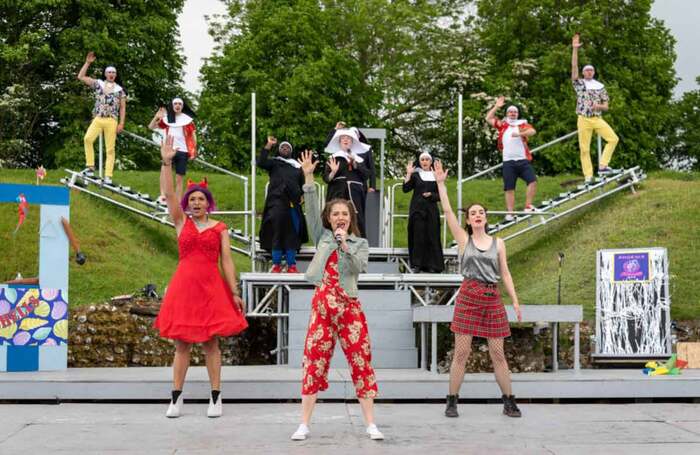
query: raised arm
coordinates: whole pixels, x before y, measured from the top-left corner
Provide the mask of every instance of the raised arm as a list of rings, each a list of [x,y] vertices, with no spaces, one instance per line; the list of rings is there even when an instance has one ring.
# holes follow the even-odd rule
[[[313,176],[314,171],[319,161],[313,162],[313,153],[310,149],[303,152],[298,160],[302,167],[305,181],[303,187],[304,194],[305,216],[312,240],[314,245],[318,244],[324,230],[318,205],[318,196]]]
[[[269,171],[272,167],[272,160],[269,159],[269,154],[272,149],[277,142],[276,138],[272,136],[268,136],[267,141],[260,154],[257,160],[257,166],[261,168]]]
[[[468,238],[466,231],[460,226],[457,218],[452,210],[449,200],[446,185],[446,180],[448,171],[444,170],[441,161],[435,159],[434,168],[434,173],[436,180],[440,199],[446,220],[453,237],[458,243],[459,250],[463,250]]]
[[[333,180],[338,172],[340,164],[334,157],[330,157],[324,169],[323,176],[324,182],[329,183]]]
[[[571,71],[571,80],[579,80],[578,59],[578,50],[581,46],[579,33],[575,33],[572,39],[572,48]]]
[[[172,136],[168,136],[161,144],[161,155],[162,161],[160,177],[160,186],[163,190],[164,195],[166,199],[169,214],[175,226],[178,236],[183,226],[185,219],[185,215],[175,195],[172,174],[172,160],[176,152],[173,147],[174,140]]]
[[[156,113],[151,121],[148,126],[148,128],[153,130],[158,128],[159,126],[159,122],[164,118],[166,114],[166,110],[165,107],[161,107]]]
[[[486,119],[487,123],[492,127],[496,127],[496,119],[495,115],[498,109],[499,109],[505,105],[505,97],[500,95],[497,99],[493,107],[487,112]]]
[[[95,53],[91,51],[87,54],[85,62],[81,68],[77,76],[78,79],[87,85],[91,87],[94,85],[95,80],[91,78],[86,75],[88,70],[90,66],[96,59]]]
[[[402,186],[402,192],[406,193],[413,190],[415,186],[415,182],[413,176],[415,171],[415,167],[413,164],[413,160],[409,160],[406,167],[406,175],[404,179],[404,182]]]
[[[519,303],[512,278],[508,267],[506,249],[504,241],[500,238],[496,238],[499,264],[502,280],[507,292],[510,297],[512,304],[516,313],[518,321],[521,321],[522,319]]]

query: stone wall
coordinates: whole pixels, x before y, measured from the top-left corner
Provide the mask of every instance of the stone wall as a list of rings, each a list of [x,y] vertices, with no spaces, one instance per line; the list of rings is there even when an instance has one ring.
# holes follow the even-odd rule
[[[157,300],[135,299],[73,308],[70,313],[68,367],[171,366],[174,352],[174,342],[161,338],[152,326],[160,304]],[[275,321],[271,319],[249,318],[249,328],[239,336],[221,339],[222,361],[224,365],[257,364],[267,364],[274,363],[274,356],[269,352],[276,347]],[[204,356],[199,345],[193,348],[191,359],[192,365],[204,365]]]
[[[172,341],[160,338],[152,326],[160,305],[159,301],[136,298],[74,308],[70,310],[68,367],[171,366],[175,346]],[[222,359],[224,365],[274,364],[276,358],[271,352],[276,346],[276,321],[271,318],[248,318],[249,328],[239,336],[221,339]],[[505,341],[505,351],[512,372],[540,372],[551,367],[551,332],[546,328],[535,335],[532,326],[512,326],[512,336]],[[491,372],[492,368],[485,340],[475,338],[471,355],[467,365],[467,372]],[[573,368],[573,324],[560,325],[559,367],[564,368]],[[447,372],[452,358],[453,336],[446,323],[439,326],[438,350],[441,360],[438,367],[441,372]],[[592,366],[590,354],[594,346],[593,341],[595,331],[593,323],[584,322],[581,326],[581,366],[586,369]],[[676,331],[678,341],[700,341],[700,321],[682,321],[678,324],[689,332]],[[204,365],[204,356],[199,346],[194,346],[191,357],[192,365]]]

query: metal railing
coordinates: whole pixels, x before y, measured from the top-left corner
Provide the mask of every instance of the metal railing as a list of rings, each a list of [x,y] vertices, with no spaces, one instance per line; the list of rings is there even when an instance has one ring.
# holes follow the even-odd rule
[[[395,247],[394,242],[395,219],[400,218],[407,218],[410,216],[406,213],[397,213],[396,208],[396,188],[404,184],[400,182],[392,185],[389,190],[389,210],[388,214],[389,222],[387,239],[385,246],[391,248]],[[565,141],[577,135],[578,131],[574,131],[532,149],[531,153],[535,153],[542,150]],[[466,182],[490,173],[502,167],[503,163],[501,163],[491,166],[465,178],[458,182],[458,189],[461,189],[461,185]],[[447,246],[447,224],[444,215],[441,215],[442,229],[442,239],[443,247]],[[599,135],[597,143],[599,158],[601,153],[601,141]],[[457,192],[461,195],[461,190]],[[489,212],[495,214],[496,212]]]
[[[388,219],[389,217],[388,238],[387,247],[391,248],[395,247],[394,242],[395,220],[397,218],[409,218],[409,213],[396,213],[396,189],[401,186],[403,186],[403,182],[399,182],[390,186],[389,191],[389,204]],[[444,249],[447,244],[447,223],[444,214],[441,214],[440,217],[442,225],[442,243]]]
[[[249,194],[250,180],[248,176],[242,175],[208,162],[198,157],[193,161],[202,166],[218,172],[238,180],[242,182],[243,186],[244,200],[244,206],[243,210],[219,210],[211,213],[225,215],[243,215],[243,226],[242,235],[235,235],[236,238],[251,246],[255,235],[250,228],[253,214],[249,206]],[[161,144],[151,139],[146,138],[126,130],[121,131],[125,136],[149,145],[160,148]],[[100,134],[99,161],[100,165],[99,174],[102,177],[102,138]],[[245,253],[251,255],[250,250]]]
[[[577,131],[574,131],[534,148],[530,152],[533,154],[539,151],[569,139],[577,135]],[[461,183],[463,183],[487,174],[496,170],[502,167],[503,163],[502,162],[485,169],[484,169],[461,180]],[[600,155],[600,148],[601,146],[600,141],[598,141],[598,155]]]

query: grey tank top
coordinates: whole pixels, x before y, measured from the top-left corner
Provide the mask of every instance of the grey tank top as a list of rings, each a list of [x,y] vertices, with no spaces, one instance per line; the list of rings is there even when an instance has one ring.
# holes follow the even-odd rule
[[[476,248],[471,236],[469,236],[467,245],[465,247],[464,251],[459,259],[460,269],[460,273],[466,278],[474,279],[488,283],[497,283],[500,279],[500,267],[498,259],[497,239],[493,237],[491,245],[487,250],[483,252]]]

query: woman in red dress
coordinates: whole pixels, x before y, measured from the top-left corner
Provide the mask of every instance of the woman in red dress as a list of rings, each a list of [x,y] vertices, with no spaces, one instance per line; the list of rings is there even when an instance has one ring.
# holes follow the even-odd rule
[[[164,191],[170,216],[174,223],[178,239],[179,263],[165,295],[157,318],[154,324],[162,337],[173,339],[176,347],[173,365],[173,388],[171,402],[166,413],[166,417],[179,417],[182,411],[183,400],[182,389],[189,364],[192,343],[201,343],[206,356],[206,364],[212,389],[207,416],[218,417],[222,415],[222,398],[220,392],[221,354],[217,337],[235,335],[247,328],[243,304],[238,294],[234,265],[230,255],[230,242],[226,224],[209,219],[208,215],[215,207],[213,197],[207,186],[206,180],[197,184],[189,184],[181,201],[176,200],[173,186],[171,162],[175,152],[172,137],[168,137],[161,147],[162,161],[160,183]],[[224,277],[219,271],[219,261]]]

